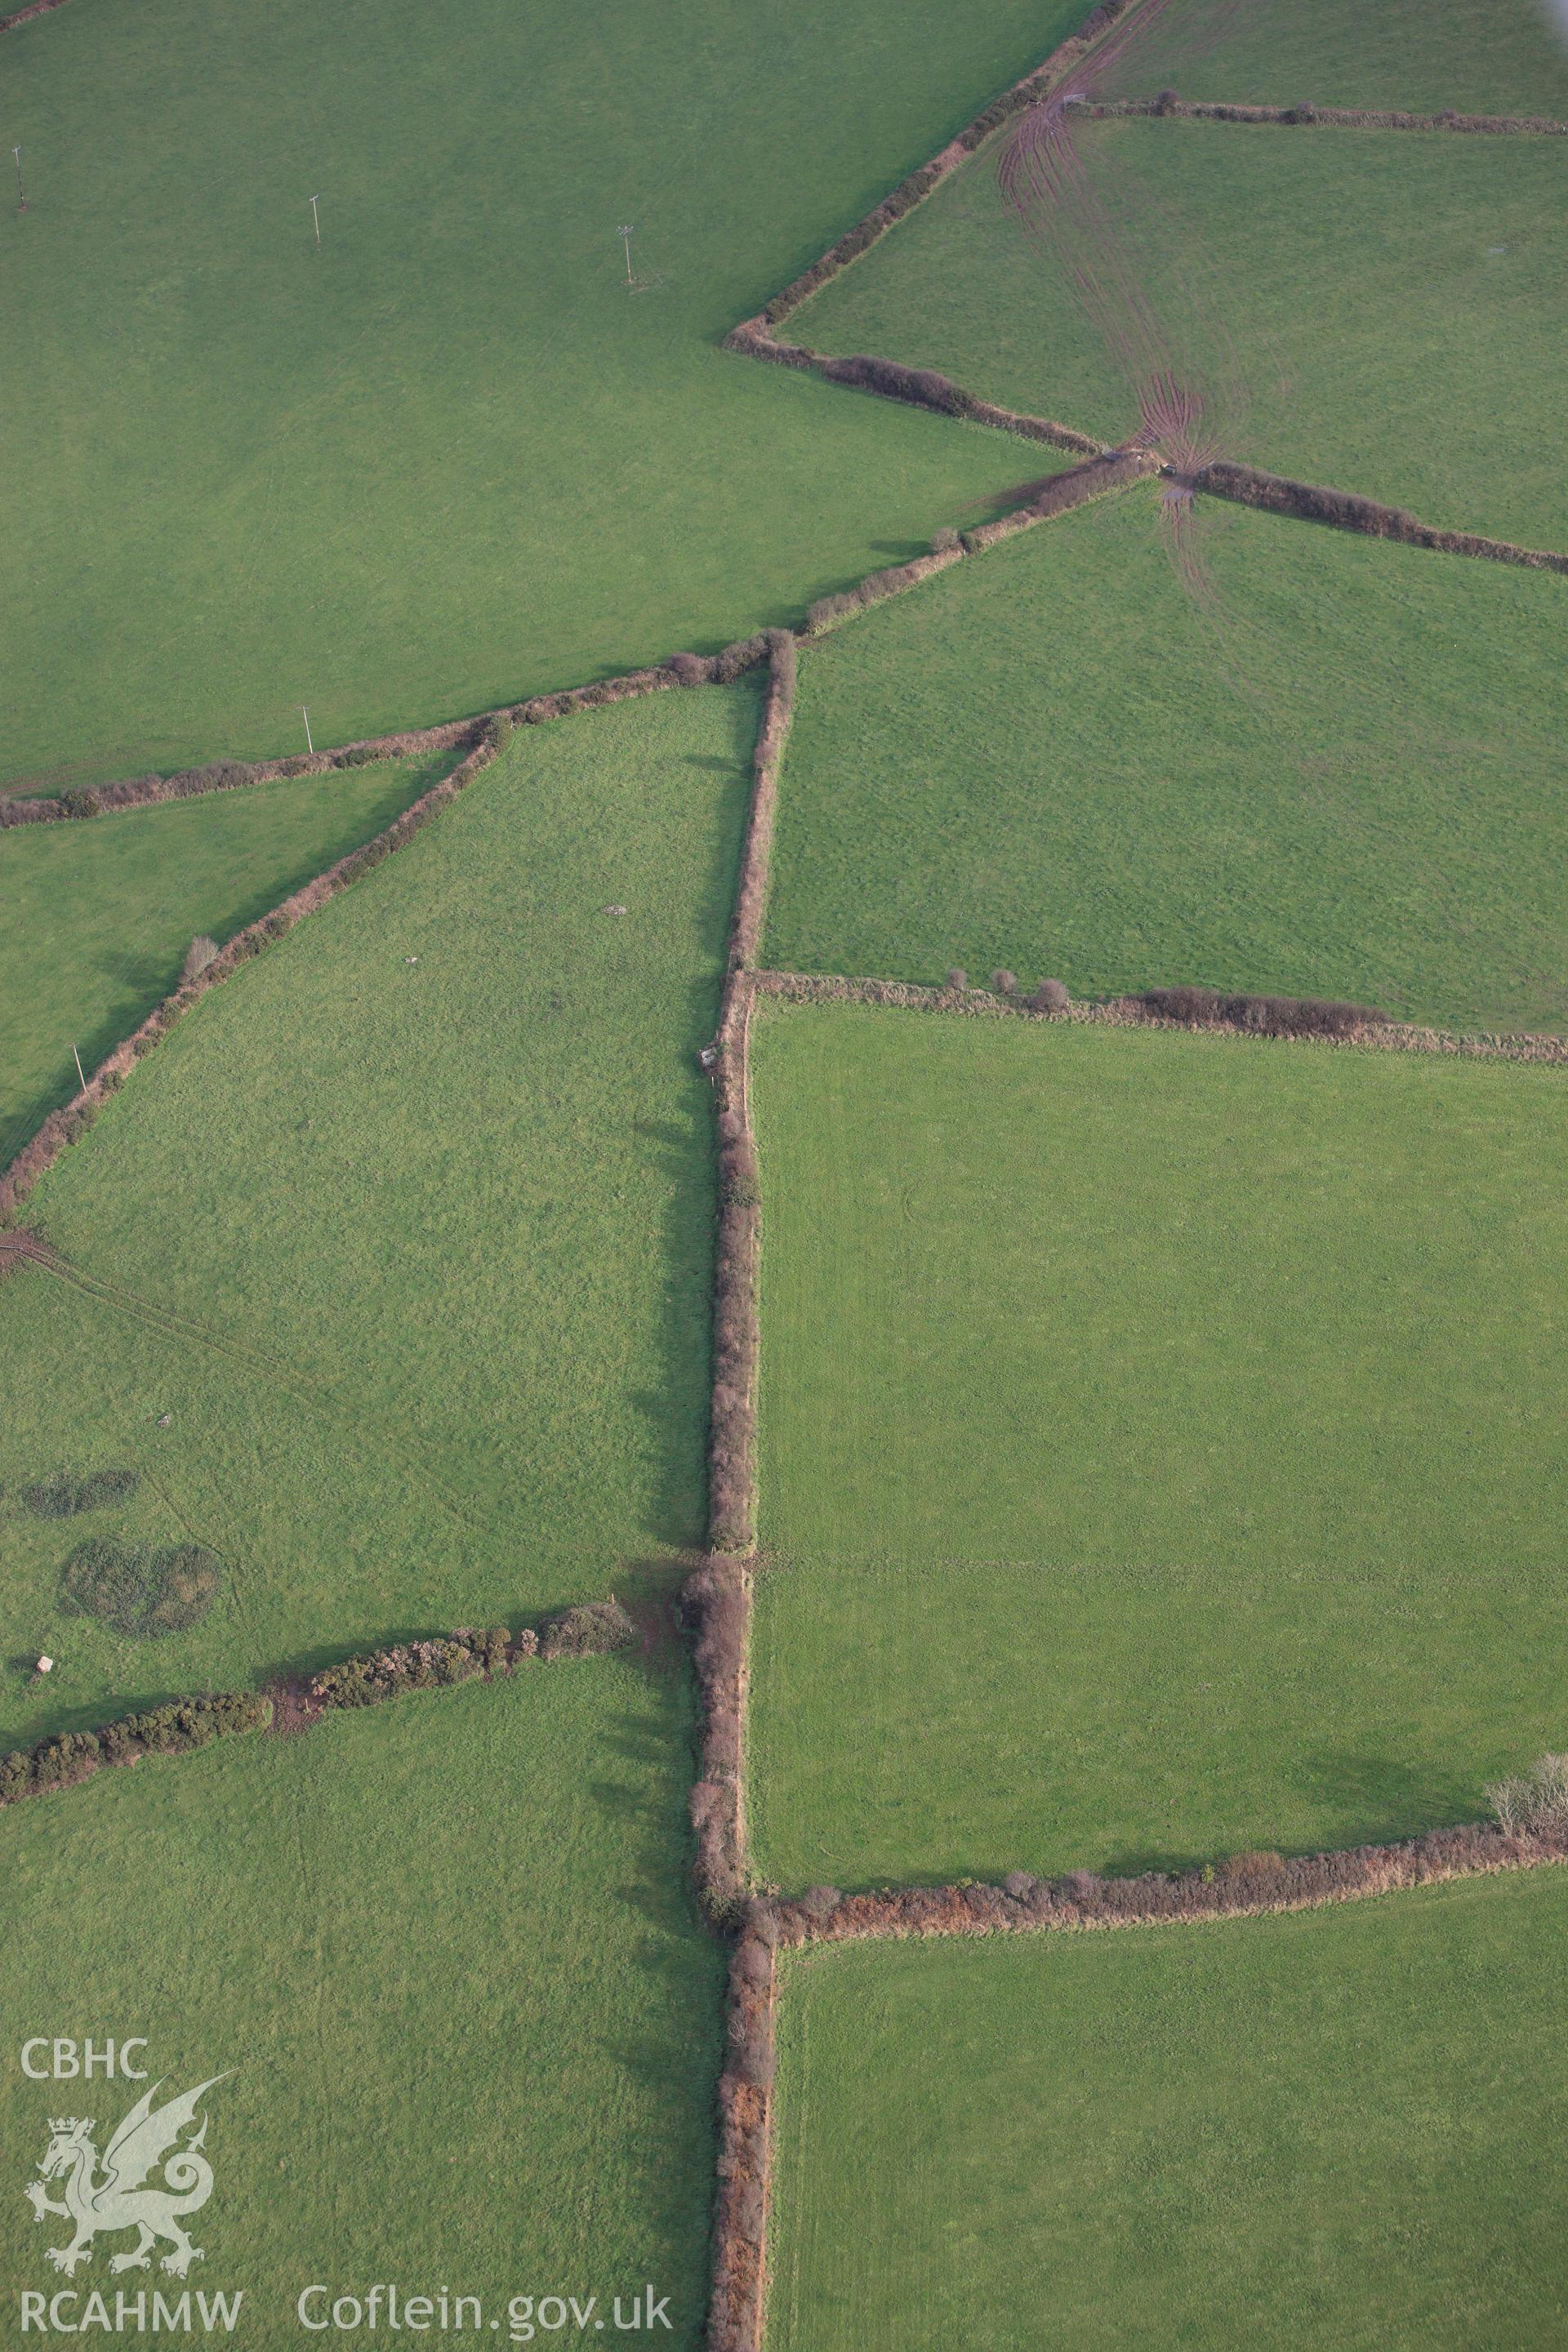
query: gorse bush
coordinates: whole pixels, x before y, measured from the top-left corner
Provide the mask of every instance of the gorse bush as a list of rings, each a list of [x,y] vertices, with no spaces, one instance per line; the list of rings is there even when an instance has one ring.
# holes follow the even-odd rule
[[[205,1615],[221,1584],[221,1564],[216,1555],[198,1544],[156,1548],[106,1536],[88,1539],[72,1553],[60,1575],[59,1598],[68,1612],[94,1617],[119,1633],[139,1639],[156,1639],[191,1628]]]
[[[133,1496],[140,1484],[140,1474],[131,1468],[110,1468],[82,1475],[62,1470],[47,1478],[21,1488],[21,1502],[35,1516],[46,1519],[62,1518],[102,1508]]]
[[[97,1731],[62,1734],[0,1758],[0,1804],[77,1783],[102,1766],[126,1764],[143,1753],[170,1754],[203,1748],[215,1739],[262,1727],[271,1719],[271,1702],[261,1693],[243,1693],[189,1697],[125,1717]]]
[[[541,1656],[546,1661],[604,1654],[623,1649],[636,1642],[636,1629],[627,1612],[614,1598],[570,1607],[546,1622],[541,1638]]]
[[[1500,1828],[1509,1835],[1568,1835],[1568,1754],[1545,1754],[1524,1772],[1509,1776],[1487,1790],[1487,1797]]]

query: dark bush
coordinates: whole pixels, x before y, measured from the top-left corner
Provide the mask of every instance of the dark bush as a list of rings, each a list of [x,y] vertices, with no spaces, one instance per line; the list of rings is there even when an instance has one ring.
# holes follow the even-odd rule
[[[1097,1873],[1086,1870],[1079,1870],[1068,1874],[1057,1882],[1057,1890],[1065,1900],[1082,1906],[1093,1905],[1099,1900],[1103,1891],[1104,1882]]]
[[[974,396],[938,371],[910,366],[874,355],[858,354],[823,361],[819,371],[827,380],[937,411],[946,415],[962,417],[970,415],[975,406]]]
[[[492,756],[498,756],[505,751],[511,740],[514,730],[514,722],[509,709],[494,713],[486,721],[480,738],[481,742]]]
[[[1317,108],[1311,102],[1302,101],[1284,110],[1279,119],[1286,124],[1312,124],[1318,121]]]
[[[80,1544],[64,1565],[59,1582],[60,1604],[68,1612],[95,1617],[120,1633],[140,1639],[155,1639],[193,1627],[207,1613],[221,1581],[221,1563],[214,1553],[196,1544],[161,1548],[100,1536]]]
[[[470,1637],[454,1636],[424,1640],[344,1660],[318,1673],[308,1686],[310,1698],[321,1707],[355,1707],[368,1706],[414,1691],[447,1686],[468,1680],[485,1670],[485,1659]]]
[[[756,1152],[749,1138],[742,1138],[722,1149],[721,1155],[721,1189],[722,1200],[728,1204],[742,1207],[756,1207],[761,1200],[760,1173]]]
[[[83,820],[94,817],[102,813],[106,803],[96,790],[85,787],[69,790],[59,795],[59,803],[67,817],[73,820]]]
[[[129,1468],[112,1468],[82,1475],[63,1471],[21,1488],[21,1501],[34,1516],[44,1518],[62,1518],[101,1508],[135,1494],[140,1483],[139,1472]]]
[[[617,1601],[612,1598],[570,1607],[547,1622],[541,1637],[541,1654],[546,1661],[606,1654],[627,1647],[636,1641],[636,1630],[629,1616]]]
[[[1180,102],[1177,91],[1171,87],[1161,90],[1154,101],[1152,110],[1156,115],[1163,117],[1173,114]]]
[[[960,534],[956,529],[943,526],[938,529],[931,537],[931,553],[940,555],[952,553],[959,550],[962,544]]]
[[[749,638],[731,643],[713,657],[712,675],[715,683],[727,685],[767,658],[768,646],[765,633],[760,633]]]
[[[1064,983],[1056,979],[1046,979],[1041,981],[1029,1000],[1032,1008],[1038,1012],[1053,1015],[1067,1012],[1070,1003],[1069,992]]]
[[[1247,995],[1227,995],[1199,986],[1148,989],[1136,1001],[1156,1017],[1192,1026],[1226,1026],[1274,1036],[1337,1038],[1355,1035],[1365,1029],[1387,1024],[1391,1017],[1378,1009],[1338,1001]]]
[[[353,769],[377,762],[384,755],[375,745],[362,742],[333,754],[332,765],[340,769]]]
[[[99,1730],[60,1735],[0,1758],[0,1803],[73,1784],[105,1764],[124,1763],[142,1752],[173,1753],[205,1746],[216,1738],[260,1727],[270,1718],[270,1702],[262,1694],[244,1693],[187,1698],[121,1719]]]

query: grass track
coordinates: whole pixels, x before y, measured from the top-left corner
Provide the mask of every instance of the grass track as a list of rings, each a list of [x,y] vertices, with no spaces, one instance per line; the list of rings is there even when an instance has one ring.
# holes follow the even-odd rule
[[[657,11],[616,0],[587,23],[531,0],[470,0],[456,14],[413,0],[274,1],[262,16],[207,0],[78,0],[5,37],[10,136],[23,142],[29,210],[0,218],[11,334],[0,357],[0,400],[9,419],[10,541],[23,553],[0,588],[5,775],[42,780],[294,750],[305,702],[319,742],[461,714],[749,632],[926,540],[961,502],[1016,478],[1007,443],[722,355],[716,341],[1071,27],[1079,0],[1008,0],[930,11],[914,41],[871,0],[819,0],[764,26],[737,0],[685,0]],[[643,292],[628,293],[617,225],[633,223]],[[310,194],[320,195],[323,243],[312,245]]]
[[[0,1832],[9,1903],[5,2029],[13,2051],[29,2032],[149,2037],[144,2063],[180,2088],[233,2068],[207,2102],[216,2189],[195,2235],[208,2251],[189,2285],[247,2294],[238,2339],[265,2348],[300,2342],[294,2299],[313,2280],[360,2294],[372,2280],[479,2294],[497,2311],[510,2294],[668,2292],[676,2345],[700,2341],[711,2160],[710,2104],[719,2054],[720,1956],[692,1920],[684,1894],[686,1683],[616,1660],[526,1671],[514,1680],[327,1720],[299,1739],[251,1737],[187,1759],[158,1759],[5,1814]],[[137,2094],[132,2084],[28,2083],[14,2060],[5,2072],[4,2130],[19,2174],[43,2154],[47,2114],[89,2106],[106,2134]],[[63,2225],[37,2225],[17,2190],[0,2215],[0,2258],[13,2287],[65,2287],[43,2259]],[[130,2242],[103,2241],[77,2288],[174,2289],[157,2271],[110,2282],[105,2259]]]
[[[1561,2231],[1565,2105],[1559,2043],[1568,1875],[1547,1870],[1528,1878],[1472,1882],[1295,1916],[1105,1935],[825,1950],[788,1967],[781,2003],[780,2129],[769,2342],[779,2352],[917,2352],[965,2341],[1002,2352],[1072,2346],[1441,2347],[1548,2344],[1568,2325],[1568,2266]]]
[[[1186,1863],[1252,1845],[1302,1850],[1403,1833],[1478,1812],[1489,1777],[1566,1741],[1559,1665],[1568,1622],[1559,1570],[1563,1524],[1553,1404],[1566,1367],[1559,1297],[1568,1239],[1557,1175],[1568,1095],[1552,1069],[832,1007],[769,1012],[753,1058],[765,1213],[761,1402],[762,1538],[781,1563],[761,1580],[753,1667],[750,1801],[758,1868],[785,1887]]]
[[[1566,426],[1554,299],[1568,241],[1568,142],[1132,121],[1080,124],[1075,137],[1106,216],[1163,329],[1177,373],[1196,380],[1236,373],[1251,393],[1250,413],[1226,425],[1222,454],[1411,508],[1426,521],[1550,549],[1568,548],[1568,501],[1560,454]],[[1138,400],[1084,315],[1050,249],[1028,239],[996,190],[994,142],[883,243],[797,312],[790,331],[830,352],[867,351],[944,371],[985,397],[1116,439],[1139,425]]]
[[[88,1289],[27,1267],[0,1295],[0,1381],[11,1401],[0,1434],[0,1583],[16,1656],[47,1648],[61,1664],[43,1696],[7,1667],[0,1743],[204,1681],[231,1687],[283,1661],[636,1585],[635,1561],[701,1538],[711,1226],[710,1094],[694,1059],[715,1015],[758,698],[751,684],[659,698],[519,733],[509,754],[413,843],[213,993],[145,1064],[28,1204]],[[102,1523],[157,1542],[196,1535],[228,1562],[226,1593],[201,1628],[150,1648],[56,1612],[58,1566],[89,1525],[32,1520],[14,1492],[28,1479],[110,1460],[143,1472],[141,1494]]]
[[[1110,992],[1179,978],[1232,988],[1348,996],[1442,1026],[1561,1029],[1568,1025],[1568,936],[1561,884],[1568,846],[1561,677],[1565,583],[1205,504],[1200,544],[1215,586],[1213,609],[1186,595],[1163,548],[1153,487],[1024,535],[845,627],[805,657],[784,783],[766,957],[778,967],[941,981],[949,967],[1061,976],[1079,993]]]
[[[0,835],[0,1165],[7,1161],[45,1115],[77,1092],[73,1042],[88,1071],[176,984],[184,951],[198,933],[226,940],[385,824],[452,764],[456,754],[443,753],[124,812],[89,823],[21,827]]]

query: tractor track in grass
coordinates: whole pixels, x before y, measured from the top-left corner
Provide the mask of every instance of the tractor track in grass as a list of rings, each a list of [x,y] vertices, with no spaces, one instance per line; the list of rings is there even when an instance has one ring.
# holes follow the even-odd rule
[[[476,1513],[459,1492],[430,1464],[426,1444],[405,1426],[393,1431],[367,1423],[283,1357],[245,1344],[227,1332],[75,1264],[39,1236],[0,1235],[0,1255],[30,1263],[83,1297],[121,1315],[161,1339],[219,1358],[345,1436],[365,1458],[378,1466],[398,1455],[412,1456],[407,1466],[447,1514],[479,1535],[501,1536],[507,1529]]]

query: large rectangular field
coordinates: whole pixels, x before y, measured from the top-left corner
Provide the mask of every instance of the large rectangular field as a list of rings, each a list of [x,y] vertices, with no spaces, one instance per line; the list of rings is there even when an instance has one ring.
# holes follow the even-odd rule
[[[1561,2227],[1568,2105],[1559,2042],[1568,1878],[1558,1870],[1236,1924],[971,1942],[823,1948],[788,1965],[783,1980],[770,2352],[942,2352],[959,2342],[1006,2352],[1131,2344],[1322,2347],[1547,2346],[1568,2329],[1568,2257]]]
[[[22,142],[28,209],[0,212],[9,331],[0,351],[12,561],[0,585],[5,779],[100,776],[302,748],[301,703],[324,743],[452,717],[744,635],[873,567],[889,536],[907,552],[964,501],[1010,479],[1006,445],[722,355],[721,336],[1072,27],[1079,0],[962,0],[906,39],[874,0],[812,0],[765,28],[731,0],[608,0],[586,21],[534,0],[468,0],[456,12],[412,0],[273,0],[263,16],[212,0],[75,0],[5,35],[11,141]]]
[[[619,1659],[521,1668],[515,1678],[327,1718],[296,1738],[258,1734],[184,1759],[153,1759],[0,1814],[7,1910],[3,2116],[16,2186],[0,2209],[0,2248],[13,2326],[20,2291],[76,2293],[61,2317],[89,2326],[87,2295],[143,2293],[150,2336],[153,2291],[245,2294],[235,2342],[268,2349],[310,2340],[295,2314],[303,2289],[363,2297],[373,2282],[482,2297],[485,2340],[514,2296],[597,2295],[607,2324],[615,2295],[668,2295],[668,2345],[695,2346],[704,2301],[712,2083],[720,2059],[720,1956],[695,1925],[684,1890],[684,1679]],[[217,2076],[204,2104],[213,2192],[188,2227],[205,2256],[178,2284],[158,2268],[111,2276],[110,2258],[133,2250],[128,2234],[102,2237],[74,2277],[49,2269],[45,2250],[69,2242],[69,2221],[32,2217],[20,2189],[48,2145],[50,2116],[90,2114],[100,2159],[120,2117],[162,2077],[165,2098]],[[16,2053],[37,2033],[76,2042],[142,2038],[148,2082],[26,2076]]]
[[[1163,371],[1205,403],[1200,436],[1216,454],[1414,509],[1425,521],[1548,549],[1568,549],[1568,492],[1559,455],[1568,417],[1554,355],[1560,325],[1553,296],[1568,249],[1568,140],[1271,127],[1143,118],[1079,121],[1071,134],[1083,174],[1023,220],[997,184],[1002,133],[868,255],[790,318],[790,337],[836,353],[867,352],[946,373],[981,396],[1114,441],[1140,427],[1142,394]]]
[[[1195,593],[1172,558],[1168,520],[1152,484],[1028,531],[842,627],[804,656],[783,789],[766,959],[777,968],[941,982],[949,968],[1062,978],[1076,993],[1110,993],[1172,982],[1373,1002],[1399,1016],[1459,1027],[1559,1029],[1568,1021],[1568,760],[1562,720],[1561,653],[1567,583],[1554,577],[1416,551],[1205,501],[1196,518],[1203,575]]]
[[[1147,1031],[831,1006],[763,1011],[752,1066],[763,1186],[760,1529],[772,1563],[759,1580],[749,1797],[759,1869],[786,1887],[1190,1863],[1238,1848],[1314,1849],[1475,1816],[1487,1779],[1566,1740],[1560,1664],[1568,1622],[1557,1402],[1568,1367],[1560,1299],[1568,1250],[1560,1169],[1568,1102],[1559,1069]]]
[[[519,732],[510,751],[405,848],[208,994],[146,1061],[26,1202],[68,1271],[22,1266],[0,1288],[0,1584],[11,1641],[0,1708],[0,1745],[205,1682],[234,1688],[291,1661],[601,1594],[702,1535],[712,1208],[710,1097],[695,1055],[713,1026],[758,704],[750,682],[637,702]],[[107,1535],[159,1549],[195,1541],[219,1557],[222,1585],[202,1623],[150,1642],[67,1609],[68,1569],[80,1544]],[[26,1492],[54,1474],[138,1473],[136,1494],[74,1519],[38,1516]],[[22,1669],[41,1650],[58,1661],[44,1686]]]

